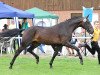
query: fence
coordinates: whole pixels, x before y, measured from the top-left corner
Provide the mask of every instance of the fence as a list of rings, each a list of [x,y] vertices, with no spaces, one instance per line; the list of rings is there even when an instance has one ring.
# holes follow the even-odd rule
[[[12,50],[11,51],[13,42],[14,39],[18,39],[19,41],[19,45],[21,41],[19,40],[23,38],[21,37],[13,37],[11,38],[6,42],[9,42],[10,46],[9,44],[9,47],[8,53],[10,53]],[[90,39],[92,37],[73,37],[71,38],[83,39]],[[4,45],[5,40],[3,43],[2,41],[0,45],[1,49],[0,47],[1,51],[1,56],[2,54],[3,48],[5,44]],[[47,49],[46,47],[47,50],[48,48],[49,47],[51,46],[47,46],[46,45]],[[10,37],[3,37],[7,39],[8,38]],[[48,52],[46,50],[44,51]],[[50,50],[52,51],[54,50]],[[50,52],[52,53],[54,52]]]

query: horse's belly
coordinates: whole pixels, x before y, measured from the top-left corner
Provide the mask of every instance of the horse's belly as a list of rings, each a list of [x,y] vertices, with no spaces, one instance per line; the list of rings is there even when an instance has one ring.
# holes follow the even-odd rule
[[[38,40],[36,41],[40,43],[51,44],[56,44],[57,42],[57,44],[61,43],[61,42],[57,36],[55,35],[56,36],[51,35],[47,36],[48,35],[40,35],[36,38],[34,39]]]
[[[41,30],[41,33],[40,31],[36,33],[35,38],[34,36],[34,40],[40,43],[51,44],[59,44],[63,43],[66,39],[66,36],[64,35],[59,35],[57,32],[51,31],[46,32],[45,30]]]

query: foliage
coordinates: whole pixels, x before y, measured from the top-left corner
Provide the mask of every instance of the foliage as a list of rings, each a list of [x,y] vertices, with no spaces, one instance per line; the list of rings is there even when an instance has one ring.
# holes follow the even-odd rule
[[[52,57],[48,56],[44,57],[46,56],[41,57],[40,55],[40,61],[38,65],[35,62],[35,58],[25,55],[24,57],[24,55],[20,55],[17,59],[14,65],[12,70],[11,70],[7,67],[9,67],[9,64],[12,58],[12,55],[4,55],[1,57],[0,55],[0,75],[99,75],[100,73],[100,65],[98,65],[97,60],[97,58],[91,58],[85,57],[84,60],[84,65],[80,65],[79,60],[77,57],[72,57],[72,58],[61,56],[57,57],[54,62],[53,67],[53,69],[50,69],[49,66],[49,62],[51,58]]]

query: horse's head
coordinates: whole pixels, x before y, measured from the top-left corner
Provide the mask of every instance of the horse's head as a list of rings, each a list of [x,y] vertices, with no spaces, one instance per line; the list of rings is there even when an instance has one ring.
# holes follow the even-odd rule
[[[93,27],[88,19],[88,15],[86,18],[82,18],[82,22],[81,20],[80,26],[86,30],[88,30],[86,31],[90,34],[93,34],[94,30]]]

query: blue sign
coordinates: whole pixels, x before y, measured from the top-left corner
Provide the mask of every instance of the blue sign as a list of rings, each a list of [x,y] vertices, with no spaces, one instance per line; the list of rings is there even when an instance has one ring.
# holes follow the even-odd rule
[[[87,17],[89,15],[88,19],[89,19],[90,22],[92,22],[93,12],[93,7],[91,8],[87,8],[83,7],[83,17]]]

